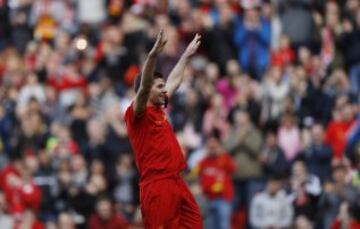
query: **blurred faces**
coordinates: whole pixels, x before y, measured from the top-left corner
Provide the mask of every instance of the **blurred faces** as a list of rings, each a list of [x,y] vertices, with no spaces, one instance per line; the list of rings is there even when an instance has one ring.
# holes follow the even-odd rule
[[[271,69],[271,78],[275,83],[279,83],[281,81],[282,77],[282,72],[280,67],[278,66],[273,66]]]
[[[104,123],[99,120],[93,119],[94,120],[90,120],[87,124],[87,133],[90,139],[90,142],[94,144],[100,144],[104,142],[105,141],[106,133],[106,129]]]
[[[199,100],[197,92],[194,90],[191,89],[187,92],[186,97],[186,107],[190,108],[194,108],[198,104],[198,100]]]
[[[223,109],[224,105],[222,96],[219,94],[214,94],[211,99],[211,104],[214,109]]]
[[[226,25],[229,21],[230,23],[231,17],[232,19],[233,14],[229,5],[227,2],[220,2],[222,3],[218,3],[218,6],[220,18],[220,23],[224,25]]]
[[[248,126],[250,124],[250,120],[248,112],[247,112],[243,110],[237,110],[236,112],[235,110],[234,117],[234,123],[237,125],[244,127]]]
[[[99,216],[102,220],[106,220],[110,219],[113,213],[112,210],[112,203],[107,199],[102,199],[104,200],[100,200],[97,204],[96,209]]]
[[[110,26],[106,31],[106,39],[110,44],[117,45],[121,44],[121,43],[123,39],[123,35],[121,31],[115,26]]]
[[[299,161],[298,161],[294,163],[292,169],[292,176],[295,178],[301,178],[305,177],[307,173],[306,171],[306,167],[304,163],[305,162]]]
[[[310,50],[306,47],[301,47],[298,52],[299,57],[300,61],[302,64],[302,65],[306,66],[309,62],[311,59],[311,54]]]
[[[255,9],[249,9],[245,11],[245,13],[244,22],[247,28],[251,30],[258,28],[258,27],[260,24],[259,12]]]
[[[268,133],[266,136],[266,146],[270,148],[275,148],[277,145],[277,137],[275,133]]]
[[[294,117],[290,115],[284,115],[281,121],[282,126],[286,128],[290,128],[294,126]]]
[[[91,164],[91,174],[94,175],[100,175],[104,174],[105,169],[104,166],[103,162],[101,160],[97,159],[95,159]]]
[[[351,121],[352,119],[353,121],[354,116],[353,109],[351,105],[352,104],[347,104],[342,108],[341,113],[341,117],[342,121],[347,122]]]
[[[119,159],[118,164],[118,169],[131,170],[133,169],[133,159],[131,155],[129,154],[125,154]]]
[[[216,82],[214,81],[218,80],[219,76],[219,70],[218,66],[214,63],[210,63],[206,65],[205,71],[206,77],[212,82]]]
[[[290,47],[290,40],[288,36],[284,35],[283,34],[280,38],[280,47],[281,49],[285,49]]]
[[[347,174],[346,168],[343,166],[340,166],[336,167],[333,171],[333,178],[335,182],[336,183],[341,184],[345,184],[346,172]]]
[[[84,170],[86,170],[85,161],[83,157],[84,156],[78,155],[74,155],[72,158],[71,162],[69,163],[71,163],[71,167],[73,172],[80,172]]]
[[[208,156],[213,157],[215,157],[221,154],[221,147],[219,139],[218,139],[214,137],[210,137],[208,140],[207,145],[208,152]]]
[[[226,72],[228,76],[240,75],[239,74],[241,73],[240,66],[237,60],[233,59],[229,60],[226,64]]]
[[[317,124],[313,126],[311,130],[312,140],[314,144],[318,145],[322,145],[324,140],[324,130],[322,125],[318,124]]]
[[[278,179],[270,179],[267,184],[267,192],[272,196],[276,195],[278,192],[279,191],[281,190],[282,186],[282,181]]]
[[[73,220],[70,214],[66,213],[61,213],[58,218],[58,229],[75,229],[75,225]]]

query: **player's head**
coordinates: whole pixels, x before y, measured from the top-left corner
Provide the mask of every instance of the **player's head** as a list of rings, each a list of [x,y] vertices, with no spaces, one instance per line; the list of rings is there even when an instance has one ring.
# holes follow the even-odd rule
[[[167,92],[165,88],[165,80],[162,74],[158,72],[154,72],[153,79],[153,84],[150,92],[149,99],[148,99],[151,104],[157,106],[165,106],[166,108],[168,101]],[[134,85],[135,91],[137,93],[140,87],[141,80],[142,76],[142,74],[140,74],[136,77]]]

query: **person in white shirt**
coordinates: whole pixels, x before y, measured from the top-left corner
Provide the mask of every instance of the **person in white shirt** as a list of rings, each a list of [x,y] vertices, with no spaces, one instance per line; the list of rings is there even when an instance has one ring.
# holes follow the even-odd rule
[[[269,180],[267,184],[266,190],[256,195],[251,203],[250,210],[250,222],[253,227],[257,229],[282,229],[289,228],[291,225],[294,213],[293,207],[289,201],[285,192],[282,187],[282,182],[281,177],[277,176],[272,176]]]

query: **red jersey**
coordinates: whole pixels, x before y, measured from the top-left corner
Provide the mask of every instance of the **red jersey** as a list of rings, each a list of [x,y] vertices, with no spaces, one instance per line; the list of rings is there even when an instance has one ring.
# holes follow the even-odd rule
[[[14,166],[10,165],[3,170],[0,175],[0,188],[4,191],[5,199],[7,203],[7,209],[9,213],[13,214],[22,213],[28,208],[30,208],[36,212],[40,209],[41,199],[42,194],[40,188],[34,184],[30,182],[31,183],[24,183],[22,182],[19,186],[15,186],[11,181],[13,179],[21,179],[19,173]]]
[[[333,157],[338,159],[342,159],[346,146],[346,144],[347,138],[352,128],[356,122],[356,120],[353,120],[349,122],[334,121],[330,122],[326,131],[325,138],[325,142],[331,146],[333,150]]]
[[[135,156],[135,161],[140,174],[140,186],[153,181],[177,175],[186,167],[185,160],[178,142],[162,108],[158,108],[154,106],[147,106],[141,117],[135,117],[133,106],[131,103],[125,114],[125,120],[128,132],[128,134]]]
[[[360,229],[360,222],[358,222],[354,220],[350,220],[350,222],[348,223],[346,228],[351,229]],[[338,219],[336,219],[334,223],[332,225],[331,229],[341,229],[342,227],[342,222]]]
[[[125,219],[124,219],[119,215],[113,215],[110,219],[106,220],[101,219],[97,214],[95,214],[91,216],[89,220],[88,227],[90,229],[125,229],[129,227],[128,224]]]
[[[274,65],[278,66],[282,68],[286,65],[293,62],[295,59],[295,51],[290,48],[285,48],[271,54],[271,61],[272,65]]]
[[[227,154],[225,153],[221,155],[216,157],[207,157],[200,163],[199,168],[199,172],[201,185],[204,192],[209,199],[223,198],[224,199],[230,201],[233,199],[234,195],[232,182],[231,178],[232,174],[235,170],[235,161]]]

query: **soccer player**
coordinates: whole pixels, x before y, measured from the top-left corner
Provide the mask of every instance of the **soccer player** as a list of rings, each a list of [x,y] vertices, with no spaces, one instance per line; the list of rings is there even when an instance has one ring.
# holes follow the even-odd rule
[[[203,228],[201,218],[198,207],[186,184],[179,174],[186,167],[184,156],[181,150],[174,133],[165,115],[163,108],[167,106],[168,98],[172,96],[183,80],[184,70],[188,62],[191,55],[195,53],[199,46],[201,36],[197,34],[188,46],[175,66],[166,81],[160,73],[154,73],[157,58],[163,49],[167,41],[162,30],[157,34],[157,39],[152,49],[145,60],[141,75],[138,76],[135,81],[135,87],[136,95],[134,100],[125,113],[125,121],[127,126],[129,138],[134,151],[136,164],[140,173],[140,205],[144,223],[146,229],[170,229],[185,228],[194,229]]]

